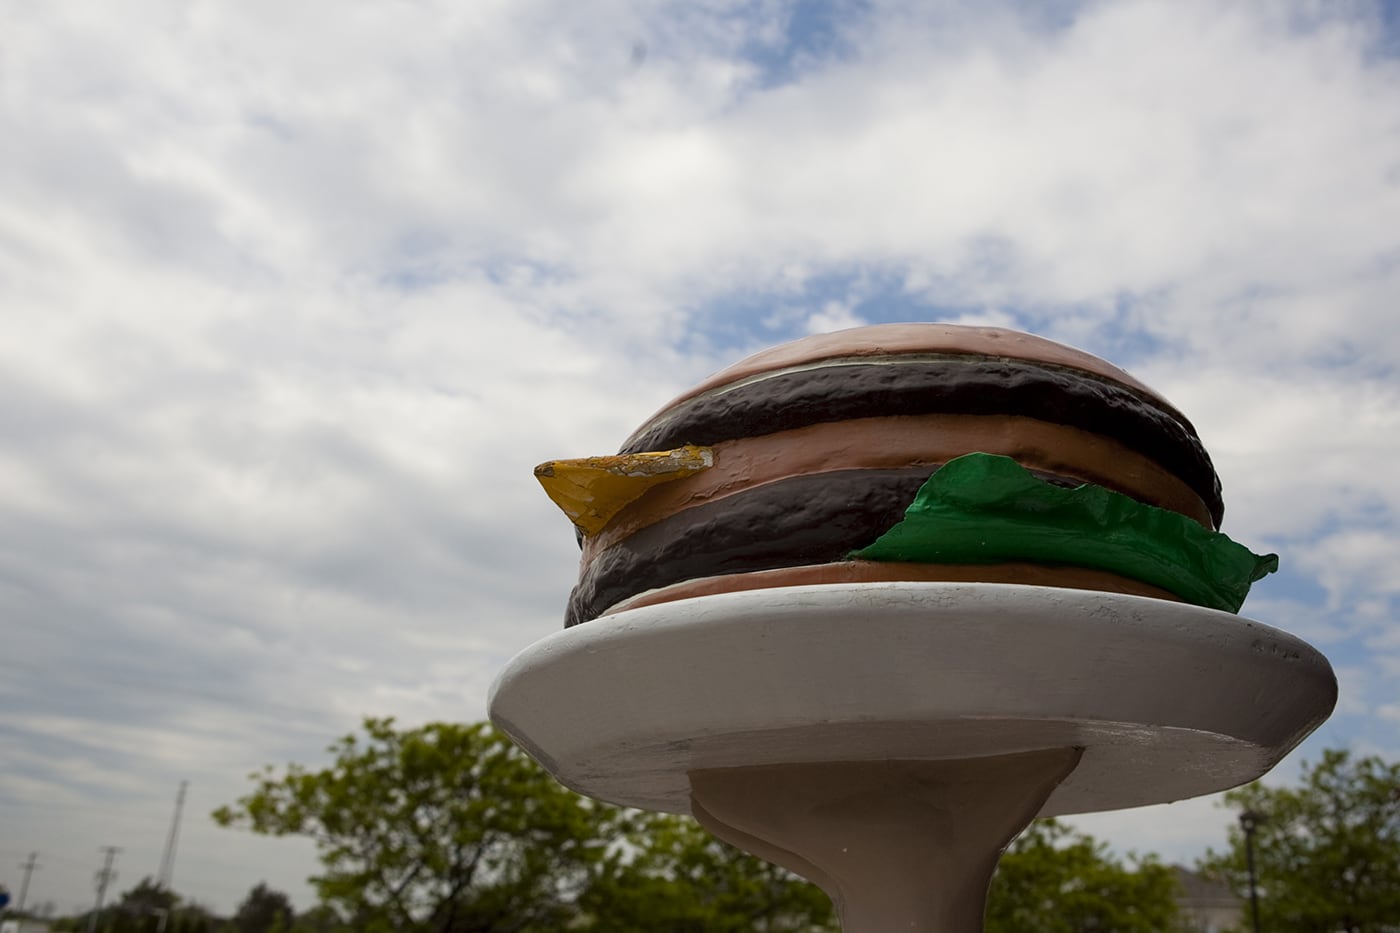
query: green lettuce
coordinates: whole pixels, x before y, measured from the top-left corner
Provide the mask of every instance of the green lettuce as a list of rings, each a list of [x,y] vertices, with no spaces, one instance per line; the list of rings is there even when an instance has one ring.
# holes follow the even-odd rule
[[[1064,489],[1039,480],[1009,457],[974,452],[948,462],[928,479],[906,511],[905,518],[870,545],[849,555],[862,560],[976,564],[1015,561],[1078,566],[1108,571],[1160,587],[1195,605],[1232,612],[1239,610],[1253,582],[1278,569],[1278,555],[1260,555],[1176,512],[1151,506],[1094,484]]]

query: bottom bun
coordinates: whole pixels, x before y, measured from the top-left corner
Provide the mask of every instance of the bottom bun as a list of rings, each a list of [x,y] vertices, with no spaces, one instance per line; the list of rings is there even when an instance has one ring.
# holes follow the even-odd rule
[[[1018,584],[1128,594],[1182,603],[1178,596],[1162,588],[1109,572],[1073,566],[1053,566],[1021,562],[980,565],[869,561],[844,561],[840,562],[698,578],[644,592],[613,605],[603,612],[604,616],[630,609],[688,598],[751,590],[823,584],[907,582],[962,582]]]

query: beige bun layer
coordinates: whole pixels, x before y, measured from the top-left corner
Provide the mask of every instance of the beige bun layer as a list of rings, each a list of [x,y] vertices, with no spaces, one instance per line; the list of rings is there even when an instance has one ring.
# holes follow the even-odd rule
[[[1180,598],[1167,590],[1104,571],[1070,566],[1050,566],[1027,563],[1008,563],[983,565],[853,561],[700,578],[645,592],[610,607],[603,616],[630,609],[683,599],[724,593],[795,586],[852,583],[915,582],[970,582],[1018,584],[1126,594],[1180,602]]]
[[[1018,416],[924,415],[860,419],[814,425],[773,434],[719,443],[713,447],[714,467],[650,489],[612,518],[601,531],[584,539],[582,560],[585,567],[598,554],[641,529],[687,509],[778,480],[796,476],[851,469],[892,469],[943,462],[973,451],[1011,456],[1024,467],[1110,488],[1140,501],[1186,515],[1208,528],[1214,528],[1207,507],[1189,487],[1152,460],[1111,439],[1079,429]]]
[[[963,354],[1009,358],[1069,367],[1115,381],[1153,400],[1185,424],[1187,419],[1159,394],[1123,370],[1087,352],[1030,334],[998,328],[935,323],[873,325],[809,337],[759,352],[707,378],[660,409],[648,422],[681,402],[720,387],[746,379],[832,359],[874,357],[902,354]]]

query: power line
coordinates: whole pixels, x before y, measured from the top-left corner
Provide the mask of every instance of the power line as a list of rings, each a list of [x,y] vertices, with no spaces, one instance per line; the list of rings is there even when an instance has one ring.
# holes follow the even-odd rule
[[[23,912],[31,875],[36,868],[41,867],[37,864],[38,852],[31,852],[26,862],[22,863],[20,867],[24,872],[17,904],[16,912]]]
[[[105,894],[108,885],[116,876],[116,872],[111,868],[117,852],[121,851],[120,847],[110,846],[104,846],[98,850],[105,853],[104,866],[96,873],[97,889],[96,902],[93,912],[90,916],[87,933],[95,933]]]

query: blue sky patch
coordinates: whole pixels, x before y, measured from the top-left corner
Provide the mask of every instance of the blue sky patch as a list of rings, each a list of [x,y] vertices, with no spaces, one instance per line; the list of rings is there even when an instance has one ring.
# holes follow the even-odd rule
[[[870,11],[870,4],[864,0],[795,0],[786,9],[786,19],[781,39],[776,43],[757,39],[746,44],[740,54],[761,69],[760,85],[765,88],[778,86],[791,82],[806,70],[844,58],[854,51],[851,36],[853,29]]]

